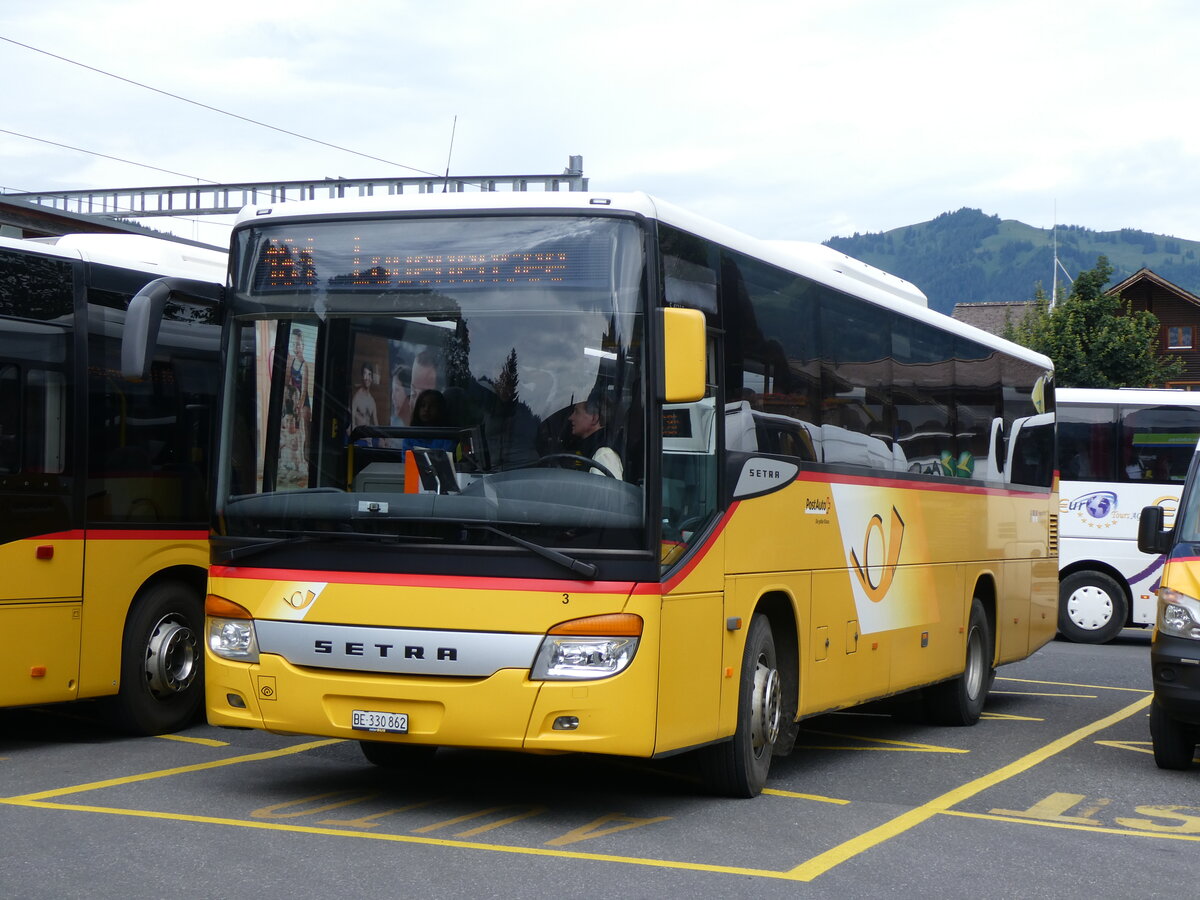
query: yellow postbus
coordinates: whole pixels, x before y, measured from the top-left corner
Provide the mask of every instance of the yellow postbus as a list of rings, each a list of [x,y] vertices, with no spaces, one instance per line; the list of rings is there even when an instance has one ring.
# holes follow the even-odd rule
[[[698,750],[714,791],[752,797],[764,787],[772,755],[790,751],[800,719],[914,689],[933,720],[970,725],[979,717],[996,665],[1025,658],[1055,634],[1057,614],[1052,366],[1047,359],[932,312],[913,285],[822,248],[764,244],[644,194],[546,193],[437,193],[244,209],[234,229],[224,332],[224,378],[207,617],[207,709],[211,724],[357,739],[370,762],[400,765],[446,746],[661,757]]]
[[[219,331],[213,306],[225,276],[226,253],[145,236],[88,234],[33,240],[0,238],[0,569],[6,574],[0,586],[0,706],[24,706],[106,696],[121,725],[139,734],[176,730],[196,715],[201,702],[203,600],[208,553],[210,435],[219,380]],[[160,277],[163,292],[174,291],[157,328],[157,349],[145,379],[121,377],[122,331],[130,297]]]
[[[1170,514],[1160,505],[1144,507],[1139,518],[1138,547],[1141,552],[1160,557],[1165,561],[1157,584],[1155,625],[1152,639],[1150,659],[1154,693],[1149,720],[1154,759],[1159,769],[1186,770],[1193,766],[1200,737],[1200,444],[1194,449],[1171,526],[1163,527]]]

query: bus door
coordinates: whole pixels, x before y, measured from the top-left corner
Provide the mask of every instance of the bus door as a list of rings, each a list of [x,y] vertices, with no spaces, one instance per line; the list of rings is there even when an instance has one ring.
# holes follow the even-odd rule
[[[71,439],[72,399],[71,370],[72,330],[56,324],[6,320],[0,326],[0,572],[0,634],[4,635],[6,651],[0,655],[0,700],[5,706],[66,700],[76,696],[82,612],[83,533],[75,519],[74,443]]]

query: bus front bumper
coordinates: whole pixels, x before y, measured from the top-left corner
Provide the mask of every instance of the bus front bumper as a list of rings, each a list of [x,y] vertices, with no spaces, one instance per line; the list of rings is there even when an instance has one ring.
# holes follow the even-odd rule
[[[654,754],[656,695],[651,666],[634,664],[616,677],[587,681],[530,681],[527,670],[505,668],[486,678],[417,677],[298,667],[275,655],[264,653],[256,664],[227,661],[209,652],[206,657],[207,718],[212,725],[359,740],[375,740],[424,745],[545,751],[573,751],[647,757]],[[355,710],[407,715],[407,733],[391,734],[353,728],[352,717]]]
[[[1200,641],[1168,636],[1156,631],[1151,648],[1151,661],[1155,701],[1176,721],[1200,725]]]

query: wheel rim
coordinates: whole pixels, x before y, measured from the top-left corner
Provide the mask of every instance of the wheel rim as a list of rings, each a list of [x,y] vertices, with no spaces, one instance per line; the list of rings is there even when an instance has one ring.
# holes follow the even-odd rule
[[[757,664],[755,673],[751,725],[751,743],[754,756],[758,757],[775,743],[779,733],[780,725],[782,692],[777,670],[769,665],[765,659],[760,658]]]
[[[978,698],[982,689],[984,678],[983,640],[978,627],[971,629],[968,641],[966,661],[964,675],[964,683],[967,695],[972,700]]]
[[[1067,616],[1074,625],[1085,630],[1097,630],[1106,626],[1112,619],[1114,612],[1114,601],[1107,591],[1095,585],[1083,585],[1072,592],[1067,600],[1066,607]]]
[[[197,673],[198,652],[197,639],[193,630],[184,622],[173,616],[165,616],[151,630],[147,646],[144,669],[148,687],[156,697],[168,697],[185,691],[193,682]]]

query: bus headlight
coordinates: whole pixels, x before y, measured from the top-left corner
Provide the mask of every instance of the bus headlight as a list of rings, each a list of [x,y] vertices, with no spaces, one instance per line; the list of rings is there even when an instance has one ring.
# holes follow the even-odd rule
[[[531,670],[531,678],[535,680],[581,680],[611,677],[627,668],[635,656],[642,629],[642,618],[631,614],[612,614],[569,621],[551,628],[541,645]]]
[[[229,600],[210,594],[206,599],[205,607],[208,629],[208,646],[215,655],[224,659],[252,663],[259,662],[259,653],[253,619],[248,611]]]
[[[245,662],[259,662],[259,653],[253,621],[209,617],[208,640],[209,646],[213,653],[221,658]]]
[[[1157,628],[1164,634],[1177,637],[1200,640],[1200,600],[1163,586],[1158,593],[1158,615]]]

